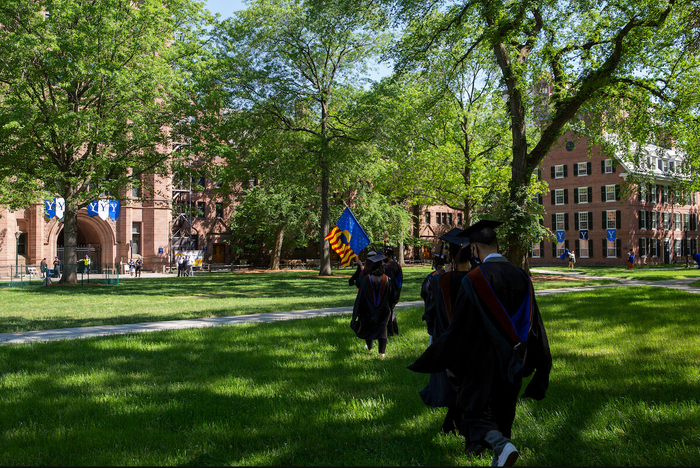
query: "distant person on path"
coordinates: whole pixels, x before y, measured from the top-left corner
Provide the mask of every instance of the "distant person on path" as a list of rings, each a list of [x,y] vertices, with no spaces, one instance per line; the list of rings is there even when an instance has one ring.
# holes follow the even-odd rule
[[[568,255],[568,269],[573,270],[576,260],[575,255],[573,252],[569,251],[567,257]]]
[[[187,256],[187,262],[186,264],[187,268],[187,276],[193,277],[193,276],[194,256],[190,254],[190,255]]]
[[[143,264],[143,261],[141,257],[138,257],[135,263],[135,276],[137,277],[141,277],[141,272]]]
[[[633,250],[631,248],[629,251],[629,256],[627,260],[627,269],[633,269],[634,263],[635,258],[633,254]]]
[[[449,328],[408,368],[418,372],[431,373],[449,371],[457,383],[457,404],[463,412],[460,432],[465,435],[466,448],[477,442],[493,449],[494,456],[492,466],[513,466],[520,453],[510,441],[512,427],[516,412],[516,405],[523,379],[536,371],[522,396],[542,400],[548,387],[552,361],[545,330],[537,305],[531,281],[527,273],[509,262],[499,253],[495,229],[501,222],[482,220],[463,231],[459,236],[469,238],[473,260],[477,265],[462,280]]]
[[[41,277],[42,279],[47,277],[48,264],[47,263],[46,258],[43,258],[40,263],[40,269]]]
[[[135,263],[133,259],[134,258],[131,258],[128,263],[129,267],[129,272],[131,277],[134,277],[135,271]]]
[[[184,255],[180,254],[177,260],[178,270],[178,277],[184,276],[185,274],[185,259]]]
[[[394,295],[392,280],[385,274],[384,255],[377,254],[368,258],[365,267],[369,274],[360,281],[360,286],[353,309],[353,313],[350,326],[359,338],[366,341],[365,349],[371,351],[373,347],[373,340],[378,340],[378,350],[381,357],[385,357],[387,341],[387,324],[391,316],[390,299]]]
[[[89,255],[86,254],[84,259],[83,260],[83,274],[89,274],[89,270],[91,262]]]
[[[53,260],[54,273],[54,277],[58,278],[60,276],[61,264],[61,263],[58,257],[55,257],[54,262]]]

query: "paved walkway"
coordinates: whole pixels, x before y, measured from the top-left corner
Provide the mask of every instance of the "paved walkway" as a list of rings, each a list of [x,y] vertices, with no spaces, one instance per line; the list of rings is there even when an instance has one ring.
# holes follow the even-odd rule
[[[70,328],[0,334],[0,345],[103,336],[179,329],[211,327],[225,325],[235,325],[251,322],[257,323],[346,314],[352,312],[353,306],[343,307],[254,314],[248,315],[140,323],[134,324],[96,326],[92,327]],[[698,278],[677,279],[662,281],[645,281],[603,277],[585,276],[585,279],[616,279],[619,283],[604,285],[581,286],[568,288],[548,289],[536,291],[536,296],[542,296],[575,292],[590,291],[597,289],[631,286],[642,286],[665,287],[700,294],[700,288],[688,286]],[[418,301],[397,303],[396,309],[423,307],[423,300]],[[556,274],[566,276],[582,276],[576,272],[557,272]],[[545,273],[552,274],[552,271],[532,269],[532,273]]]

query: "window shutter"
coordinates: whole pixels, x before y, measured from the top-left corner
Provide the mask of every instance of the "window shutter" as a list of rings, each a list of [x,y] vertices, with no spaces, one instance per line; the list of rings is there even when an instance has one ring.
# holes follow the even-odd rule
[[[575,225],[575,231],[579,231],[579,213],[575,213],[574,217]]]
[[[588,242],[588,247],[589,255],[588,253],[589,258],[592,258],[593,256],[593,252],[592,239],[589,239]]]
[[[578,168],[578,164],[576,163],[574,163],[573,166],[573,175],[575,176],[579,176]]]
[[[578,259],[580,256],[580,240],[577,239],[575,242],[575,254]]]
[[[539,194],[538,195],[538,203],[541,205],[543,205],[543,197],[541,193]]]
[[[558,243],[554,242],[552,244],[552,254],[553,258],[556,258],[557,256],[557,244]]]
[[[568,204],[568,188],[565,188],[564,191],[564,204]]]
[[[528,257],[531,258],[532,258],[533,254],[532,250],[530,247],[528,250]]]
[[[651,256],[650,250],[651,244],[652,239],[647,238],[646,241],[646,253],[648,257]]]
[[[569,215],[568,213],[564,213],[564,217],[565,231],[568,231],[569,229]]]
[[[566,239],[564,244],[565,249],[569,249],[569,241],[570,240]]]
[[[552,228],[555,232],[556,230],[556,214],[552,214]]]
[[[540,247],[541,257],[543,257],[545,256],[544,252],[545,244],[544,240],[540,242]]]
[[[697,244],[698,240],[696,239],[692,239],[691,242],[691,254],[694,255],[697,253]]]
[[[643,211],[641,209],[639,212],[638,210],[638,216],[639,228],[641,231],[642,227],[642,215]]]
[[[620,185],[618,184],[619,185],[615,185],[615,200],[619,201],[620,199]]]
[[[652,211],[647,211],[647,229],[650,230],[652,229]]]
[[[538,173],[538,180],[542,180],[542,172],[541,168],[538,168],[537,175]]]
[[[564,163],[563,168],[564,177],[567,177],[568,176],[567,171],[567,165],[565,164]]]
[[[604,209],[604,211],[602,211],[602,227],[603,229],[607,229],[607,213]]]
[[[697,215],[696,213],[692,213],[690,216],[690,230],[694,230],[693,231],[697,230]]]
[[[579,190],[578,188],[574,188],[574,204],[578,204],[579,194]]]
[[[591,175],[592,174],[591,167],[591,162],[587,162],[586,164],[587,168],[587,175]]]
[[[606,200],[606,189],[604,185],[602,186],[601,187],[601,202],[605,202]]]
[[[621,258],[621,241],[622,240],[618,239],[616,241],[616,254],[617,258]]]
[[[588,212],[588,229],[591,230],[593,229],[593,223],[592,225],[593,217],[593,212]]]
[[[603,258],[607,258],[607,239],[603,239],[602,251],[603,257]]]
[[[616,167],[617,165],[615,160],[613,159],[611,162],[612,168],[612,172],[615,173],[616,173]]]
[[[621,229],[621,211],[617,210],[619,211],[616,211],[616,228],[617,230]]]
[[[555,190],[552,190],[550,191],[551,195],[551,205],[555,206]]]
[[[601,173],[604,174],[605,172],[605,160],[601,160]]]
[[[587,189],[588,195],[588,203],[592,203],[593,202],[592,197],[592,187],[588,187]]]
[[[639,255],[641,258],[641,253],[646,251],[645,246],[645,242],[647,241],[643,238],[640,238],[639,241]]]
[[[555,168],[553,165],[551,168],[551,179],[554,179],[555,177]]]

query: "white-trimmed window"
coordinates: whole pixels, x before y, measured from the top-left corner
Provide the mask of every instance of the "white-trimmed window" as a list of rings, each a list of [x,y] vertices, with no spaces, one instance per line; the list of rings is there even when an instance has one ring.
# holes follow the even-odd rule
[[[560,242],[562,243],[557,243],[557,251],[556,255],[559,257],[564,253],[566,248],[565,245],[566,245],[565,242]]]
[[[646,203],[647,201],[647,192],[648,190],[646,184],[642,184],[639,188],[639,198],[641,203]]]
[[[607,212],[606,210],[607,216],[606,230],[607,229],[616,229],[616,211],[612,210],[608,210]]]
[[[541,256],[541,251],[540,246],[541,248],[541,243],[537,242],[539,243],[533,243],[531,247],[532,257],[535,258],[540,258]]]
[[[579,243],[579,254],[580,258],[589,258],[589,241],[587,240],[580,240]]]
[[[640,230],[647,230],[648,228],[647,212],[643,210],[639,211],[640,221]]]
[[[658,202],[657,195],[657,187],[654,185],[650,185],[650,196],[651,200],[649,200],[653,203],[657,203]]]
[[[679,231],[681,230],[682,226],[682,221],[681,223],[682,218],[681,213],[676,212],[675,214],[674,212],[674,230]]]
[[[578,212],[577,214],[579,218],[579,229],[582,230],[588,230],[589,228],[588,212]]]
[[[556,216],[556,230],[565,230],[565,214],[563,213],[557,213]]]
[[[680,239],[675,239],[674,246],[674,250],[676,258],[678,258],[682,256],[682,240]]]
[[[588,172],[588,166],[586,162],[582,162],[584,163],[577,163],[578,168],[577,169],[577,175],[580,176],[585,176],[589,175]]]
[[[662,215],[662,226],[664,230],[669,230],[670,228],[670,213],[668,212],[663,212]]]
[[[555,179],[563,178],[564,176],[564,166],[562,165],[555,165],[554,168]]]
[[[670,160],[668,163],[668,168],[670,171],[674,171],[675,167],[675,162],[674,160]]]
[[[669,187],[667,186],[663,186],[663,203],[669,203]]]
[[[647,240],[644,236],[640,238],[639,249],[639,256],[643,258],[643,257],[647,257]]]
[[[580,204],[587,203],[589,202],[588,195],[588,187],[579,187],[578,190],[578,203]]]
[[[612,241],[606,240],[607,244],[607,257],[610,258],[616,258],[617,256],[616,245],[616,241]]]
[[[605,173],[612,173],[613,171],[612,159],[607,159],[604,161],[604,165]]]
[[[556,189],[555,192],[555,204],[558,205],[564,205],[565,203],[564,189]]]
[[[658,257],[658,239],[652,239],[654,238],[650,239],[650,251],[651,257]]]
[[[615,201],[615,185],[606,185],[605,188],[606,198],[606,202]]]
[[[659,226],[659,213],[655,211],[651,212],[651,229],[654,230],[658,230]]]
[[[690,214],[688,213],[684,213],[683,216],[683,230],[685,231],[690,230]]]

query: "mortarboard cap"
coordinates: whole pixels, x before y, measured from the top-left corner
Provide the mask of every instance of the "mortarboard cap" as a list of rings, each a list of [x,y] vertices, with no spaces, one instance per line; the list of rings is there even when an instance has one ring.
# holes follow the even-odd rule
[[[469,245],[470,241],[465,237],[460,236],[463,232],[463,230],[458,228],[454,228],[438,238],[442,240],[451,244],[457,245],[461,247],[465,247]]]
[[[384,254],[378,253],[373,256],[367,259],[373,263],[379,263],[386,259],[387,258],[383,255]]]
[[[503,224],[502,222],[493,220],[481,220],[466,229],[458,236],[468,238],[471,243],[481,243],[489,245],[495,241],[497,237],[496,233],[494,229]]]

